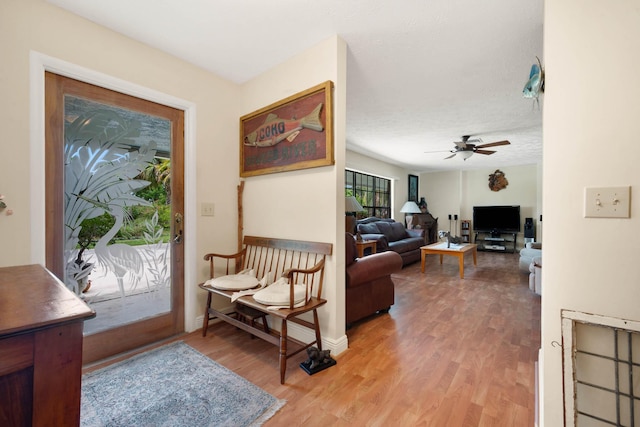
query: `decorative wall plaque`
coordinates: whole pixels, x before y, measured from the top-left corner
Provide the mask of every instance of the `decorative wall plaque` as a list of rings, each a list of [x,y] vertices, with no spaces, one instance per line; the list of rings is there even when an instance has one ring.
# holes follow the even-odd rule
[[[505,176],[504,172],[497,169],[495,172],[489,175],[488,185],[491,190],[496,192],[506,188],[509,183]]]

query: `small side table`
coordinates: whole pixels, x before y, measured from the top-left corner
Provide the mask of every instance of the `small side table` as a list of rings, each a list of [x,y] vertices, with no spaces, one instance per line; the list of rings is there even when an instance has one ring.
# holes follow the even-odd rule
[[[375,254],[377,250],[377,242],[374,240],[367,240],[357,241],[356,239],[356,246],[359,259],[360,258],[364,257],[364,250],[367,248],[371,248],[371,254]]]

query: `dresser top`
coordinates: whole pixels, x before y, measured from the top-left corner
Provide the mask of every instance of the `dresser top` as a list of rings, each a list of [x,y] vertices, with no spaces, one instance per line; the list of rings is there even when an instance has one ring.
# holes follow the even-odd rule
[[[0,268],[0,337],[16,334],[36,329],[49,327],[63,323],[88,319],[95,316],[95,312],[50,272],[41,265],[25,265]]]

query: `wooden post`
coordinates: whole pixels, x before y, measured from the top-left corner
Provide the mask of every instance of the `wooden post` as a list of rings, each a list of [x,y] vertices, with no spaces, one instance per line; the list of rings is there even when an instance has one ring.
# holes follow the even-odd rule
[[[237,187],[237,192],[238,216],[238,223],[237,244],[238,252],[242,251],[243,241],[243,197],[244,181],[240,181],[240,183]],[[236,260],[236,272],[240,271],[243,266],[239,265],[240,260]]]

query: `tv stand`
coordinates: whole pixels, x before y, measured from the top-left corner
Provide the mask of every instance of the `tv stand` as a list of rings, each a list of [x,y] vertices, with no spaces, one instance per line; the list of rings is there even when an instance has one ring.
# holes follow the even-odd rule
[[[474,241],[478,246],[477,250],[482,251],[508,252],[515,253],[516,251],[516,243],[517,233],[513,232],[502,232],[496,231],[486,232],[476,231]]]

